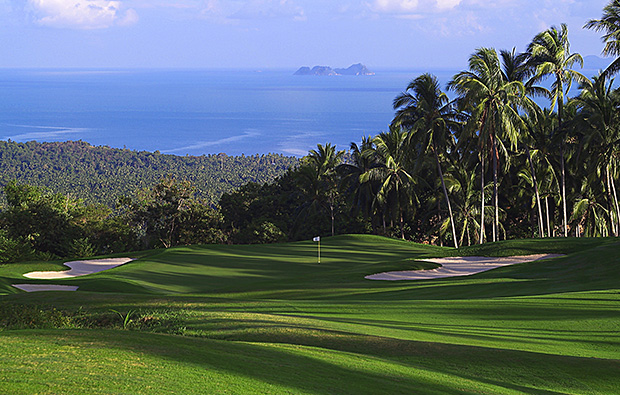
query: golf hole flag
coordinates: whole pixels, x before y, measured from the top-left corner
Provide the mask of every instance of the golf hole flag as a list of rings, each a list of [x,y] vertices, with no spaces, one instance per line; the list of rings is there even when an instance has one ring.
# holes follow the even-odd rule
[[[313,238],[314,243],[315,242],[318,242],[318,264],[320,264],[320,236],[317,236]]]

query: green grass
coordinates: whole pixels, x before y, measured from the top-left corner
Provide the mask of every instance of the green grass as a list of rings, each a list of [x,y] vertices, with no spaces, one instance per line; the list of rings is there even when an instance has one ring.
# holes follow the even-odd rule
[[[80,292],[21,293],[9,286],[15,282],[35,282],[20,277],[23,272],[59,267],[57,263],[7,265],[0,267],[0,303],[52,306],[60,310],[94,315],[111,312],[147,311],[164,316],[172,314],[182,327],[183,336],[122,329],[37,329],[0,331],[0,393],[84,393],[88,387],[91,393],[308,393],[319,394],[360,393],[422,394],[467,393],[508,394],[529,393],[620,394],[620,245],[616,239],[565,239],[509,241],[453,250],[375,237],[350,235],[323,239],[321,265],[316,264],[316,244],[309,242],[256,246],[193,246],[141,253],[143,258],[109,271],[54,283],[80,285]],[[417,260],[429,257],[463,255],[519,255],[549,252],[569,254],[564,257],[506,267],[468,277],[432,280],[387,282],[366,280],[363,276],[383,271],[431,268],[436,265]]]

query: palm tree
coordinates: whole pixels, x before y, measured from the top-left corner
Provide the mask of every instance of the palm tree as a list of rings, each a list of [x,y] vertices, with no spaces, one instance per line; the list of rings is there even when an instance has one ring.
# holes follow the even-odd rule
[[[602,54],[606,56],[616,56],[617,58],[604,70],[603,75],[610,77],[620,71],[620,0],[612,0],[604,7],[601,19],[593,19],[588,21],[584,26],[584,28],[592,29],[598,32],[604,32],[602,39],[605,44]]]
[[[531,78],[534,74],[534,68],[530,65],[529,53],[516,53],[515,47],[511,51],[502,50],[500,53],[504,78],[507,81],[519,81],[525,84],[526,95],[523,99],[524,103],[529,115],[524,117],[525,123],[527,127],[523,134],[527,135],[534,125],[538,124],[541,114],[540,107],[527,96],[541,96],[548,95],[549,91],[542,87],[533,85],[535,80]],[[521,143],[525,148],[529,166],[529,173],[526,178],[528,178],[532,185],[534,190],[535,202],[538,212],[539,236],[544,238],[544,229],[541,204],[536,173],[529,144],[525,143],[525,139],[521,139]],[[527,172],[520,172],[524,177]]]
[[[479,209],[476,204],[480,194],[476,187],[476,173],[475,169],[468,169],[465,163],[456,160],[448,170],[446,176],[446,184],[453,197],[455,209],[455,216],[456,222],[460,224],[461,228],[459,242],[460,246],[465,244],[472,245],[472,235],[475,235],[480,229],[480,224],[476,219],[479,214]]]
[[[555,173],[551,164],[551,151],[553,148],[551,140],[552,135],[555,128],[555,114],[548,109],[543,109],[534,105],[524,118],[527,127],[525,135],[521,141],[522,145],[525,149],[529,166],[535,194],[536,203],[538,210],[539,220],[540,236],[544,237],[545,228],[541,200],[542,190],[545,190],[546,205],[547,205],[549,196],[548,185],[554,185],[552,181],[556,180]],[[551,237],[549,214],[547,211],[547,236]],[[543,177],[539,182],[538,178],[539,174]]]
[[[409,160],[406,147],[407,134],[396,128],[391,128],[389,132],[381,133],[373,139],[373,155],[378,164],[362,175],[361,182],[368,182],[377,181],[381,184],[375,200],[393,217],[396,216],[400,224],[401,239],[405,239],[404,230],[404,210],[413,203],[413,191],[410,187],[415,183],[406,166]]]
[[[491,48],[480,48],[469,58],[469,71],[460,72],[449,82],[448,87],[459,94],[459,103],[470,115],[468,127],[469,132],[477,133],[480,145],[481,179],[481,191],[485,190],[484,173],[485,158],[488,150],[493,162],[493,202],[494,206],[493,241],[497,241],[499,228],[498,183],[498,171],[499,151],[507,152],[503,141],[508,140],[513,148],[516,144],[518,139],[518,132],[523,123],[516,108],[522,104],[526,89],[521,81],[506,81],[502,72],[497,52]],[[484,242],[484,193],[481,193],[481,216],[480,243]],[[466,139],[470,136],[460,136]]]
[[[361,212],[364,217],[372,219],[373,209],[373,202],[379,187],[377,183],[367,182],[361,182],[362,175],[368,171],[376,165],[371,154],[373,147],[372,137],[363,137],[360,145],[353,142],[350,145],[350,160],[345,163],[341,163],[336,169],[341,178],[341,183],[340,188],[349,199],[352,207],[352,213],[356,214]]]
[[[570,54],[570,44],[568,38],[568,27],[563,23],[559,29],[554,26],[540,33],[534,37],[527,50],[530,55],[530,64],[536,69],[536,73],[532,80],[537,82],[548,76],[552,76],[554,80],[551,87],[551,109],[558,105],[558,132],[563,134],[563,127],[565,96],[570,89],[574,80],[578,82],[588,80],[582,74],[570,68],[577,62],[583,68],[583,58],[577,53]],[[561,189],[562,202],[564,236],[568,237],[568,224],[566,200],[566,178],[564,152],[566,143],[562,137],[560,144]]]
[[[608,82],[604,74],[594,78],[592,82],[583,84],[580,95],[572,100],[579,110],[575,121],[576,129],[583,134],[583,142],[588,151],[589,156],[593,161],[595,172],[607,193],[607,199],[609,203],[608,211],[615,220],[611,220],[612,233],[617,236],[620,234],[620,205],[618,201],[615,183],[620,167],[620,92],[612,89],[613,79]]]
[[[575,204],[571,218],[577,225],[583,229],[583,232],[586,237],[604,237],[609,236],[607,224],[607,218],[610,216],[608,210],[604,208],[590,192],[588,196],[580,199]]]
[[[449,149],[455,145],[454,136],[449,130],[458,124],[455,106],[441,90],[437,78],[429,74],[423,74],[412,81],[408,86],[406,91],[395,98],[392,106],[398,111],[392,123],[393,127],[403,127],[409,131],[409,146],[420,146],[423,154],[430,150],[433,154],[436,164],[448,210],[455,248],[459,247],[452,209],[445,182],[440,159]],[[422,154],[418,159],[421,163]]]
[[[303,158],[302,165],[298,171],[300,181],[304,187],[308,199],[304,208],[316,211],[321,208],[329,212],[331,221],[331,235],[335,236],[335,210],[337,194],[337,180],[336,167],[340,164],[345,151],[336,151],[336,147],[328,143],[324,146],[318,143],[317,150],[311,150],[307,156]]]

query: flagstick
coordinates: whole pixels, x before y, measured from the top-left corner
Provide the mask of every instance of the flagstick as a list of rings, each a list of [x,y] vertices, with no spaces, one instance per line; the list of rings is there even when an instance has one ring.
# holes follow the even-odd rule
[[[318,264],[320,264],[320,240],[319,238],[318,245]]]

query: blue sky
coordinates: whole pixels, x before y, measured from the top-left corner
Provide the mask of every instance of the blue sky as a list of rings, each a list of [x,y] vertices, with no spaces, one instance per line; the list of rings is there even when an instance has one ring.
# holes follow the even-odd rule
[[[602,48],[599,33],[581,29],[587,20],[600,17],[607,0],[343,0],[178,0],[0,0],[0,67],[151,68],[296,68],[300,66],[327,65],[343,67],[360,61],[371,68],[458,69],[466,67],[467,57],[478,47],[512,48],[523,49],[535,34],[553,25],[568,24],[572,50],[583,55],[599,55]]]

